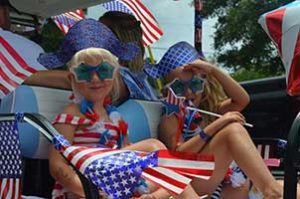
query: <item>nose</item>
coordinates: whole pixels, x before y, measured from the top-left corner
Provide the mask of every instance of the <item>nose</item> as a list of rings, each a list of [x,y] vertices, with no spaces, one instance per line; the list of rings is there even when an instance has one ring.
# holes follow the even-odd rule
[[[193,93],[191,89],[188,87],[186,87],[184,93],[185,97],[189,98],[192,97]]]
[[[96,71],[92,71],[94,72],[91,72],[90,76],[91,75],[90,77],[91,81],[90,80],[91,83],[101,81],[101,80],[98,75]]]

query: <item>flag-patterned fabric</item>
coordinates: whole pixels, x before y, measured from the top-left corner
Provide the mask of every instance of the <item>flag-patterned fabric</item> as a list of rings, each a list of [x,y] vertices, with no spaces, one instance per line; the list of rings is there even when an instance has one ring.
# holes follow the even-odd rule
[[[27,64],[26,56],[25,54],[29,52],[20,53],[20,51],[16,50],[15,45],[19,47],[23,44],[23,51],[25,49],[35,51],[31,42],[25,38],[17,37],[16,36],[14,40],[14,33],[6,34],[7,30],[2,32],[0,28],[0,98],[2,98],[11,92],[22,83],[26,79],[38,70]],[[9,40],[5,37],[9,35]],[[35,55],[30,58],[34,59]],[[22,43],[20,42],[22,38]]]
[[[195,153],[185,152],[181,152],[165,150],[160,150],[158,154],[158,166],[170,169],[188,177],[192,179],[193,178],[195,177],[205,179],[210,179],[208,178],[212,175],[214,168],[214,157],[209,155],[202,155]],[[230,170],[228,170],[228,175],[230,174]]]
[[[169,116],[175,113],[178,114],[179,114],[182,108],[184,108],[184,105],[185,97],[180,97],[175,94],[171,88],[167,87],[165,91],[166,91],[166,96],[163,100],[162,102],[164,105],[164,113],[168,116]]]
[[[92,181],[98,188],[103,190],[113,198],[122,198],[126,199],[131,197],[135,188],[138,184],[140,177],[144,177],[145,179],[149,180],[166,189],[173,194],[178,195],[185,189],[190,180],[190,179],[183,176],[175,172],[165,168],[156,167],[158,163],[157,152],[147,153],[125,150],[115,150],[108,148],[95,148],[76,146],[71,146],[63,136],[59,135],[54,137],[53,142],[55,146],[66,158],[69,161],[82,173]]]
[[[183,97],[177,96],[171,88],[167,88],[167,95],[165,99],[165,102],[178,106],[182,106],[184,104],[185,98],[186,97]]]
[[[71,27],[76,23],[84,18],[84,13],[80,8],[79,10],[67,12],[62,14],[51,17],[54,22],[63,33],[66,34]]]
[[[156,41],[160,39],[163,34],[163,32],[159,26],[157,21],[153,15],[147,7],[139,0],[115,0],[102,4],[107,10],[112,11],[118,11],[127,13],[132,14],[136,17],[135,18],[141,22],[141,27],[143,32],[143,36],[142,37],[144,46],[148,46],[152,44]]]
[[[295,1],[291,3],[271,11],[264,14],[259,18],[259,22],[262,27],[267,34],[271,39],[276,46],[278,50],[282,60],[285,67],[286,74],[287,90],[290,95],[294,96],[300,94],[300,37],[300,25],[299,21],[300,15],[300,1]]]
[[[16,121],[4,121],[0,123],[0,199],[21,199],[21,185],[22,167],[21,154],[19,140],[17,125]]]

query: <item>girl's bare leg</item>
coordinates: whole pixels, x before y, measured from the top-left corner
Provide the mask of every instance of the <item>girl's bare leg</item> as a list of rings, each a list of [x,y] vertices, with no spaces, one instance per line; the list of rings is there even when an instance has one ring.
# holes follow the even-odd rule
[[[151,138],[149,139],[143,140],[138,142],[125,147],[123,149],[137,150],[142,151],[149,152],[164,149],[166,149],[166,146],[160,141],[156,139]]]
[[[245,128],[237,123],[233,123],[228,125],[218,132],[209,145],[210,150],[212,150],[213,154],[216,154],[216,158],[221,158],[221,156],[226,154],[231,156],[236,162],[239,166],[247,175],[253,182],[256,187],[263,193],[265,199],[271,198],[274,199],[278,198],[282,198],[283,187],[278,183],[276,181],[265,164],[252,141]],[[226,153],[222,152],[224,149]]]

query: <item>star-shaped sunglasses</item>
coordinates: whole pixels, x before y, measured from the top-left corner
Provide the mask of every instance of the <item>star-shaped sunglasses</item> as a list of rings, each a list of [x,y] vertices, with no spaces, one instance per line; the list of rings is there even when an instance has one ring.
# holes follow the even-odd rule
[[[92,66],[84,64],[80,64],[77,68],[73,68],[71,71],[75,76],[77,82],[89,82],[91,81],[91,77],[93,72],[97,72],[96,73],[100,80],[113,79],[113,75],[116,67],[113,66],[106,62],[103,62],[97,66]]]
[[[202,78],[198,76],[193,76],[192,79],[185,81],[178,78],[175,78],[173,81],[166,85],[166,87],[168,87],[172,89],[174,93],[178,96],[184,96],[186,90],[189,89],[194,93],[196,93],[203,92],[206,79]]]

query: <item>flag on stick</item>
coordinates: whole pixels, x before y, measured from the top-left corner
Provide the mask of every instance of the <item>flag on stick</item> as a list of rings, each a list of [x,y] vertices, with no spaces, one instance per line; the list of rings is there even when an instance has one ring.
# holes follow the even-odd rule
[[[84,13],[81,9],[77,9],[79,10],[67,12],[62,14],[51,17],[54,22],[63,33],[66,34],[71,27],[76,23],[84,18]]]
[[[141,26],[143,33],[142,39],[143,39],[144,46],[148,46],[152,44],[156,41],[160,39],[160,38],[163,34],[163,32],[159,26],[154,16],[146,6],[139,0],[115,0],[103,4],[102,3],[103,7],[110,11],[118,11],[123,12],[134,15],[137,20],[141,22]]]

